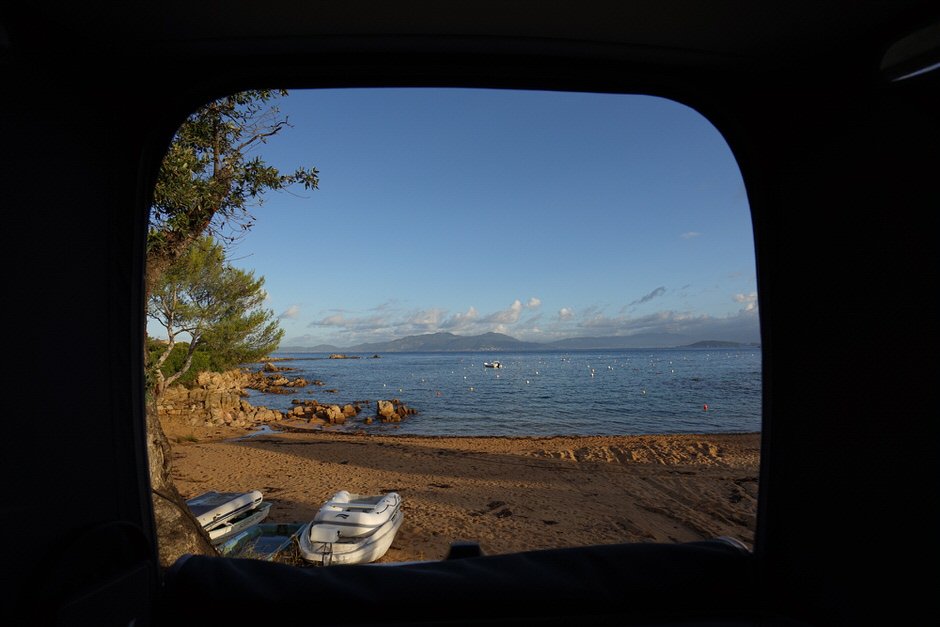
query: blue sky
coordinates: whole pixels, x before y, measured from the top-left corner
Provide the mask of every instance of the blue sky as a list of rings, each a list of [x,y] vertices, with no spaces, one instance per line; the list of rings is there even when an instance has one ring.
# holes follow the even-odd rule
[[[276,102],[292,125],[262,148],[261,154],[277,167],[316,166],[320,172],[320,190],[269,194],[252,212],[257,223],[229,254],[232,264],[265,277],[268,303],[287,333],[282,345],[334,344],[339,347],[443,330],[466,336],[495,330],[529,341],[670,331],[705,339],[759,341],[753,240],[748,204],[739,169],[724,139],[706,119],[692,109],[665,99],[643,96],[457,89],[352,89],[295,91]]]

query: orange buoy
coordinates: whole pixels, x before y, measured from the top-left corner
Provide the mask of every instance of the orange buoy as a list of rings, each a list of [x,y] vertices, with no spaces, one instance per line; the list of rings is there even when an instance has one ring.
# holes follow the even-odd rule
[[[703,411],[708,411],[708,406],[709,405],[705,404],[703,406]]]

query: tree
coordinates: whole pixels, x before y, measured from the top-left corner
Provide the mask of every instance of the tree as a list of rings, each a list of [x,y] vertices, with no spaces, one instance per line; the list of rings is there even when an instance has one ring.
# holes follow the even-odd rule
[[[189,370],[194,355],[199,348],[210,354],[216,367],[223,369],[261,357],[276,348],[283,335],[271,311],[261,308],[266,295],[263,289],[264,278],[255,278],[253,273],[227,265],[223,248],[209,235],[197,241],[167,269],[152,288],[149,301],[148,315],[164,327],[168,340],[166,349],[151,366],[155,394],[158,398],[166,388],[175,382]],[[164,365],[174,348],[181,332],[190,336],[185,361],[168,377],[164,372]]]
[[[188,117],[175,135],[163,160],[154,191],[148,236],[145,281],[145,302],[149,303],[151,290],[175,262],[204,234],[213,233],[223,242],[230,242],[249,229],[254,219],[248,208],[260,204],[265,193],[299,185],[308,190],[318,187],[318,171],[312,167],[300,167],[291,173],[283,174],[260,157],[249,154],[290,125],[271,102],[287,91],[257,90],[240,93],[211,102]],[[168,566],[185,553],[215,555],[207,535],[192,515],[172,480],[170,472],[170,447],[159,421],[156,408],[156,383],[148,387],[147,406],[147,437],[154,510],[161,564]],[[225,333],[220,329],[216,341]]]
[[[147,284],[151,285],[203,234],[210,232],[223,241],[230,242],[250,228],[254,220],[249,210],[252,203],[261,205],[265,192],[282,190],[297,185],[309,190],[318,188],[318,169],[301,167],[285,175],[258,156],[249,156],[252,152],[288,126],[288,122],[270,102],[278,96],[287,95],[286,90],[256,90],[243,92],[214,101],[189,116],[177,132],[164,158],[154,190],[147,244]]]

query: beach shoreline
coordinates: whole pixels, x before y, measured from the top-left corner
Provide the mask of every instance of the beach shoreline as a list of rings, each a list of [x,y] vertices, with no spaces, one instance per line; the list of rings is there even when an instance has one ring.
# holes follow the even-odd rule
[[[245,491],[259,489],[272,506],[267,522],[308,522],[322,503],[340,489],[367,495],[396,490],[403,499],[404,522],[382,563],[444,559],[452,542],[477,541],[486,555],[541,549],[628,542],[687,542],[728,535],[752,546],[756,520],[760,443],[759,433],[604,436],[419,436],[317,431],[307,433],[273,430],[259,434],[243,429],[185,426],[164,421],[164,430],[171,443],[173,480],[185,499],[209,491]]]

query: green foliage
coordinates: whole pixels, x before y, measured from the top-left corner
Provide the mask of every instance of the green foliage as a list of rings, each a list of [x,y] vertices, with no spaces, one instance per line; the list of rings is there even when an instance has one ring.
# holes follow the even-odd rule
[[[200,353],[206,354],[207,368],[221,371],[258,358],[275,350],[284,333],[274,318],[274,312],[263,308],[266,295],[263,289],[264,278],[255,278],[254,273],[236,268],[226,263],[222,246],[210,237],[202,237],[169,268],[152,288],[148,305],[148,315],[166,330],[168,341],[165,351],[155,358],[153,375],[159,388],[175,381],[196,367],[195,358]],[[189,335],[189,342],[184,351],[178,349],[177,338],[180,334]]]
[[[197,237],[208,231],[224,241],[229,241],[252,226],[254,219],[248,210],[250,204],[261,204],[264,193],[298,185],[314,190],[318,185],[318,170],[313,167],[300,167],[286,175],[257,156],[249,156],[250,152],[290,125],[270,101],[287,94],[286,90],[253,90],[239,93],[210,103],[194,113],[182,124],[165,155],[154,192],[148,240],[148,256],[172,261]]]
[[[175,382],[188,387],[194,386],[198,372],[220,372],[224,370],[215,364],[210,354],[204,350],[197,350],[193,353],[190,367]],[[186,361],[189,348],[189,343],[176,343],[161,368],[163,376],[168,379],[173,375],[181,370]],[[156,364],[167,348],[167,344],[148,337],[148,363]]]

